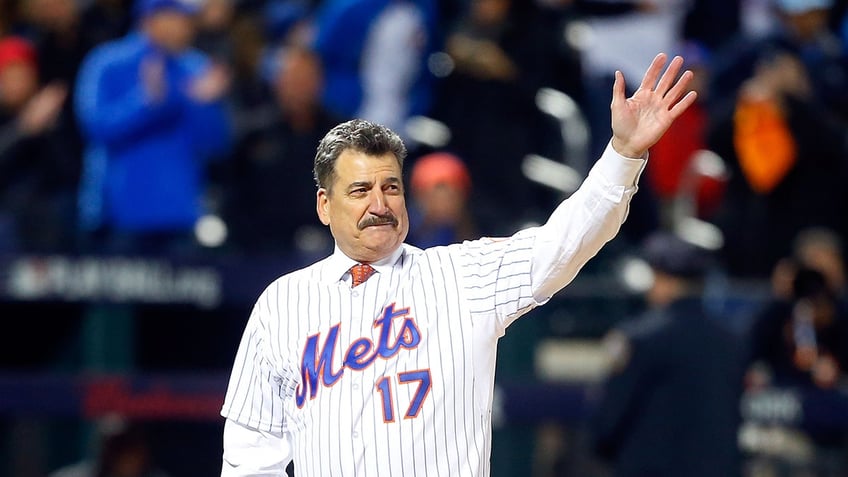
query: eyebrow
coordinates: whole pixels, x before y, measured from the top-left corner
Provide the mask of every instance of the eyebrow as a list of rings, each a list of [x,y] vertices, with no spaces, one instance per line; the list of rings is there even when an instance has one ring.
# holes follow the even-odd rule
[[[369,181],[356,181],[349,184],[347,188],[348,192],[359,187],[369,188],[373,187],[373,182]],[[392,176],[388,178],[384,181],[384,184],[400,184],[401,180],[397,177]]]

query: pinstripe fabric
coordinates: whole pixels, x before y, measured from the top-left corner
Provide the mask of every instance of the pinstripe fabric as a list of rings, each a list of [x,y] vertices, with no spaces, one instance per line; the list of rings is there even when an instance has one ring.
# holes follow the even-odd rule
[[[532,235],[520,235],[502,242],[487,239],[424,251],[404,245],[394,262],[354,289],[348,281],[329,278],[336,256],[276,280],[262,293],[252,312],[237,358],[222,415],[249,427],[293,434],[295,464],[300,475],[353,476],[480,476],[488,474],[491,398],[496,342],[500,334],[498,316],[516,315],[533,305],[529,276]],[[410,349],[401,349],[387,360],[379,357],[361,371],[341,366],[352,342],[365,336],[377,345],[381,330],[373,325],[384,309],[405,310],[420,334],[420,342]],[[307,339],[312,336],[327,349],[327,337],[334,325],[338,325],[330,371],[342,375],[330,385],[308,386],[316,397],[306,398],[302,408],[297,407],[295,395],[305,385],[301,366]],[[400,383],[398,376],[407,371],[429,370],[431,385],[416,417],[404,416],[419,391],[419,382]],[[374,386],[383,376],[391,379],[391,398],[387,402]],[[384,402],[392,403],[395,422],[385,422]],[[399,326],[400,317],[393,320],[390,342]]]
[[[565,286],[602,245],[615,236],[625,217],[644,163],[605,152],[579,191],[560,205],[544,227],[528,229],[504,239],[489,238],[422,250],[404,244],[389,258],[373,265],[376,272],[362,284],[354,288],[349,270],[356,263],[338,251],[322,261],[279,278],[264,290],[251,313],[236,357],[221,415],[245,427],[281,435],[290,442],[298,476],[369,477],[409,476],[484,477],[490,474],[491,421],[497,342],[509,324]],[[240,467],[224,466],[228,476],[277,475],[248,471],[243,459]],[[274,455],[274,447],[263,450]]]

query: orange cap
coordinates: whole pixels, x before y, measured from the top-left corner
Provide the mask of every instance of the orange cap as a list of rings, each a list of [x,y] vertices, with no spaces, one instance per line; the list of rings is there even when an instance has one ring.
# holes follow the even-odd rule
[[[444,152],[439,152],[424,155],[416,161],[412,170],[411,184],[413,192],[424,191],[440,184],[446,184],[457,188],[466,193],[471,189],[471,180],[467,168],[460,158],[452,154]]]

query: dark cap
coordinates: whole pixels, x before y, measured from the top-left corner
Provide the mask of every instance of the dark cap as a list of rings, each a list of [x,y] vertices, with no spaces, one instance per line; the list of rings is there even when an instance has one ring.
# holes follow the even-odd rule
[[[662,231],[651,234],[645,241],[642,247],[642,256],[652,268],[670,275],[688,279],[702,278],[713,264],[713,256],[709,250],[685,240],[673,233]]]

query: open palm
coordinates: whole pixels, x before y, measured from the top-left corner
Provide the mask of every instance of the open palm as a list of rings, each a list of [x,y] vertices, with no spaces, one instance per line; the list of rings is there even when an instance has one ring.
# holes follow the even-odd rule
[[[683,64],[683,58],[678,56],[671,61],[666,70],[662,72],[667,60],[665,53],[661,53],[656,56],[645,74],[639,87],[630,98],[625,98],[625,83],[623,75],[620,71],[616,71],[611,109],[613,137],[612,142],[616,151],[626,157],[642,157],[648,149],[656,143],[666,131],[674,120],[688,108],[695,101],[697,94],[693,91],[685,92],[693,76],[692,72],[687,70],[678,79],[678,74]]]

